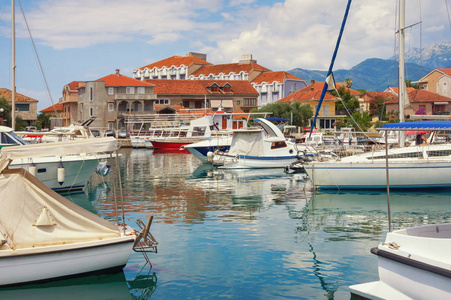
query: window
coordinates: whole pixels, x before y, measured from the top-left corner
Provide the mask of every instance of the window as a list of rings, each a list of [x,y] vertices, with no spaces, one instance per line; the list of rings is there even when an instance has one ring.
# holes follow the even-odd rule
[[[108,111],[114,111],[114,103],[108,103]]]
[[[229,86],[227,85],[223,87],[223,91],[226,92],[231,92],[231,86]]]
[[[91,118],[93,115],[93,108],[90,108],[90,114],[89,114]]]
[[[138,87],[138,91],[137,89],[138,94],[142,94],[140,95],[145,94],[145,87]]]
[[[135,92],[134,91],[134,87],[126,87],[126,94],[134,94]]]
[[[190,101],[184,100],[183,103],[183,107],[188,108],[189,108]]]
[[[283,141],[276,141],[278,142],[273,142],[271,145],[271,149],[275,149],[287,147],[287,144]]]
[[[113,95],[114,93],[114,88],[113,87],[109,87],[108,90],[108,95]]]
[[[253,99],[243,99],[243,102],[244,106],[256,106],[256,100],[255,98]]]
[[[16,111],[29,111],[29,104],[27,103],[19,103],[15,105],[16,107]]]
[[[93,89],[94,88],[90,87],[90,101],[93,101]]]
[[[169,105],[169,99],[157,99],[156,101],[155,99],[155,104],[158,105]]]
[[[218,92],[219,91],[219,87],[217,86],[212,86],[210,88],[212,93],[213,92]]]
[[[324,105],[323,108],[323,114],[321,115],[326,116],[327,116],[331,113],[329,111],[329,107],[328,105]]]
[[[108,122],[108,130],[114,130],[114,123],[112,122]]]

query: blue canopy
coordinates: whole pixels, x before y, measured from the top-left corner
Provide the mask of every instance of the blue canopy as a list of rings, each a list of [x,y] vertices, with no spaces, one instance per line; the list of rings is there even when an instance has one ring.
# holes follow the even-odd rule
[[[383,130],[396,130],[400,131],[411,130],[451,130],[451,121],[416,121],[414,122],[392,123],[385,124],[382,128],[379,129]]]
[[[267,117],[269,118],[264,118],[267,120],[273,122],[286,122],[291,120],[289,119],[282,118],[276,117]]]

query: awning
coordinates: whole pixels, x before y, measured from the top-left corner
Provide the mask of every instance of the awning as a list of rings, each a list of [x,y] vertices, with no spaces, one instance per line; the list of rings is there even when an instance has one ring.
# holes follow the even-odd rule
[[[233,100],[210,100],[211,109],[212,108],[218,108],[221,104],[222,102],[222,106],[225,108],[233,108]]]
[[[449,103],[447,102],[434,102],[435,105],[446,105]]]
[[[414,122],[392,123],[385,124],[380,130],[395,130],[399,131],[416,130],[446,130],[450,131],[451,129],[451,121],[414,121]]]

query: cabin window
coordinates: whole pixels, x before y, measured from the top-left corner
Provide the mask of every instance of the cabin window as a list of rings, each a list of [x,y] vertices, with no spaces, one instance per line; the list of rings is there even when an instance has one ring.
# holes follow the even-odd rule
[[[205,135],[206,127],[204,126],[200,127],[194,127],[193,129],[192,136],[203,136]]]
[[[287,144],[283,141],[276,141],[278,142],[273,142],[271,145],[271,149],[275,149],[287,147]]]

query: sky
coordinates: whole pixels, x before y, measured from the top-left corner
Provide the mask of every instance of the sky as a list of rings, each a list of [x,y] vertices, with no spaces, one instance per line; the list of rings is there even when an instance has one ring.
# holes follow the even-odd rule
[[[59,101],[64,85],[74,81],[92,81],[113,73],[119,68],[121,74],[132,77],[133,70],[174,55],[185,55],[189,52],[198,52],[207,54],[207,61],[214,64],[235,63],[245,54],[252,54],[259,64],[274,71],[286,71],[296,68],[328,70],[348,0],[127,0],[20,0],[16,0],[16,82],[17,92],[39,100],[38,111]],[[398,0],[353,0],[334,69],[348,69],[368,58],[390,58],[397,52],[395,33],[397,26]],[[412,48],[424,48],[435,42],[451,41],[451,27],[448,13],[451,8],[451,0],[406,0],[406,26],[422,21],[420,25],[409,27],[406,31],[406,51]],[[11,0],[0,0],[0,87],[11,89],[12,74],[11,67]],[[24,21],[22,7],[33,39],[30,38]],[[37,52],[37,60],[33,47],[32,39]],[[40,72],[39,61],[44,74]]]

